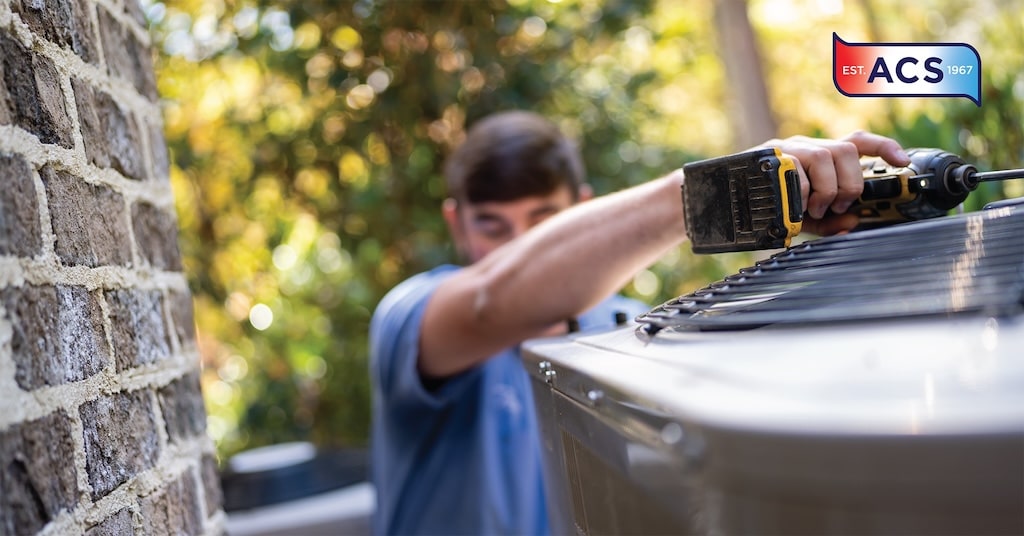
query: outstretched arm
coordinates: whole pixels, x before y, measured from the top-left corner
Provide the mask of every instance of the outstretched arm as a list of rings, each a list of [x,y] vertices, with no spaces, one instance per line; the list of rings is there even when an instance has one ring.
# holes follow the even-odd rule
[[[474,366],[500,350],[540,335],[556,324],[591,307],[626,284],[635,273],[656,261],[659,256],[685,239],[680,188],[684,178],[680,170],[656,180],[580,204],[555,215],[443,282],[430,300],[423,317],[418,368],[427,377],[447,377]],[[804,198],[811,219],[820,219],[828,207],[845,210],[862,192],[863,178],[858,159],[862,155],[880,156],[896,166],[910,163],[895,140],[859,131],[841,140],[820,140],[800,137],[766,142],[798,160]],[[845,219],[815,221],[811,227],[818,232],[833,232],[854,227]]]

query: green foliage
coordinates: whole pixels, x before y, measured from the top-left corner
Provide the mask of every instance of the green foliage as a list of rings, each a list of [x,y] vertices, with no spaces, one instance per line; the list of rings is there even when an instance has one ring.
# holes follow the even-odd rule
[[[181,229],[181,245],[194,295],[211,432],[222,455],[277,441],[308,439],[322,444],[359,445],[367,440],[370,410],[366,360],[368,321],[379,298],[402,279],[440,263],[455,261],[439,211],[445,192],[440,172],[444,158],[474,120],[497,110],[516,108],[541,111],[579,141],[595,191],[604,193],[648,180],[692,159],[732,151],[732,129],[724,109],[729,97],[711,23],[716,2],[560,0],[278,2],[247,0],[171,0],[146,6],[160,53],[157,66]],[[760,38],[780,134],[837,135],[866,126],[913,144],[960,150],[983,168],[1021,164],[1021,17],[996,17],[974,41],[937,32],[912,36],[919,40],[966,40],[978,46],[986,65],[984,108],[948,99],[898,104],[878,99],[846,99],[830,85],[831,30],[856,41],[871,12],[851,6],[841,13],[822,8],[830,2],[789,1],[803,6],[798,32],[777,1],[751,1],[751,19]],[[638,276],[625,292],[654,303],[688,292],[752,262],[750,254],[695,256],[681,247]],[[906,11],[906,20],[933,20],[936,9],[922,5]],[[878,13],[896,13],[897,1],[877,2]]]

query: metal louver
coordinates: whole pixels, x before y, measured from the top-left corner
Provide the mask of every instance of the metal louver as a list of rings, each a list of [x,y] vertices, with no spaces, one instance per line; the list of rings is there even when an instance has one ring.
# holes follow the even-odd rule
[[[897,317],[970,313],[998,316],[1015,314],[1024,310],[1024,203],[977,212],[819,239],[799,244],[696,292],[673,299],[638,317],[638,336],[647,339],[663,329],[684,330],[724,330],[747,329],[773,324],[791,325]]]

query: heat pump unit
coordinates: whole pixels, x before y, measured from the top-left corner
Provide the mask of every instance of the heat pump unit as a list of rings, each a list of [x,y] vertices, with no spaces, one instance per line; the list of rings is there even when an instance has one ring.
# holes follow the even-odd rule
[[[548,494],[556,534],[1024,534],[1024,204],[1006,204],[983,211],[809,241],[788,249],[705,288],[658,306],[627,326],[603,332],[529,341],[524,347],[524,364],[530,374],[542,433]]]

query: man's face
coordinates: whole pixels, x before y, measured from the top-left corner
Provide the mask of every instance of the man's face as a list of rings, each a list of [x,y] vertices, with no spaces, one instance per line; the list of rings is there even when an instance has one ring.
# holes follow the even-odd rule
[[[573,204],[572,194],[568,187],[561,187],[550,194],[541,196],[528,197],[506,202],[463,203],[459,204],[450,199],[445,202],[444,214],[457,247],[470,263],[475,263],[500,246],[520,236],[537,224]]]

